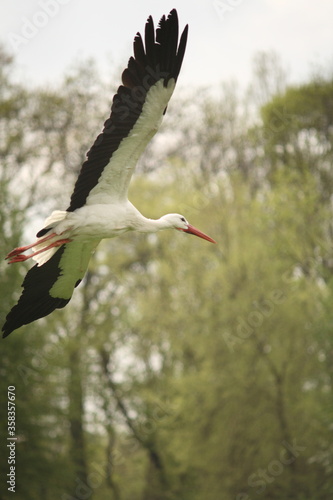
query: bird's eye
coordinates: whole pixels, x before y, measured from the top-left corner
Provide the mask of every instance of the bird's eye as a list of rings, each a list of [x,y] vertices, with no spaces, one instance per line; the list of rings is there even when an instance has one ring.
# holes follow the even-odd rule
[[[183,217],[181,217],[180,220],[185,223],[186,223],[186,219]]]

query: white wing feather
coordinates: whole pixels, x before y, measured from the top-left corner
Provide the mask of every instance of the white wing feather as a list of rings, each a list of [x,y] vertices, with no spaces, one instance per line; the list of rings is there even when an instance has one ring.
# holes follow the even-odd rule
[[[175,87],[175,79],[170,79],[167,86],[164,86],[163,80],[159,80],[156,84],[151,87],[147,94],[145,103],[144,103],[141,114],[130,133],[127,137],[122,140],[117,150],[113,155],[110,161],[103,171],[97,184],[90,192],[86,202],[87,205],[102,204],[109,204],[126,199],[130,180],[137,162],[148,143],[155,134],[159,128],[163,118],[163,113],[171,97]]]
[[[65,299],[70,299],[77,282],[83,278],[89,263],[92,254],[99,243],[100,239],[83,242],[74,241],[66,244],[66,247],[60,261],[59,266],[61,270],[61,274],[56,281],[50,290],[49,293],[51,297]]]

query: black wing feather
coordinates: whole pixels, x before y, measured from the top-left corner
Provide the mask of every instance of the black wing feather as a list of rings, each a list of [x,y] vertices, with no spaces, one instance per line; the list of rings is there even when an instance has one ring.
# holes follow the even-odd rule
[[[135,60],[136,60],[143,70],[145,70],[144,69],[146,65],[146,56],[145,52],[142,38],[140,33],[138,32],[136,36],[135,37],[133,45],[134,55]]]
[[[183,60],[185,53],[186,46],[188,33],[188,25],[186,25],[181,36],[180,42],[178,47],[177,56],[175,59],[175,64],[173,69],[173,73],[178,75],[180,71]]]
[[[60,260],[67,245],[63,245],[46,263],[41,266],[36,265],[29,270],[22,284],[23,290],[22,294],[18,302],[12,309],[7,316],[6,321],[2,329],[3,333],[3,337],[7,337],[12,331],[24,325],[36,320],[49,314],[57,308],[62,308],[68,303],[70,299],[55,298],[49,295],[50,290],[62,272],[59,266]]]
[[[137,34],[134,40],[134,57],[130,58],[128,65],[122,76],[123,85],[119,87],[112,104],[110,118],[105,122],[103,130],[87,154],[87,159],[83,164],[72,195],[67,211],[73,211],[83,206],[92,188],[96,186],[103,170],[108,164],[113,154],[118,148],[122,140],[128,136],[140,115],[148,91],[156,82],[163,79],[166,86],[171,77],[177,80],[185,51],[187,35],[187,25],[183,32],[179,47],[178,43],[178,17],[175,9],[170,12],[167,19],[163,16],[156,31],[156,41],[153,21],[151,17],[148,18],[145,29],[145,49],[141,35]]]
[[[147,62],[153,65],[151,67],[155,67],[156,63],[155,54],[155,36],[154,23],[152,17],[153,16],[149,16],[145,27],[145,42],[146,52]]]

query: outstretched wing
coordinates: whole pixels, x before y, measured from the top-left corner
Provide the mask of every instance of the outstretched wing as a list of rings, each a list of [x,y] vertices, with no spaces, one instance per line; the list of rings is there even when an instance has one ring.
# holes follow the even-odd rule
[[[22,284],[23,290],[22,294],[18,302],[11,310],[7,316],[6,321],[2,329],[4,337],[8,336],[11,332],[21,326],[32,322],[51,313],[57,308],[63,308],[70,300],[75,287],[80,283],[86,271],[91,254],[98,244],[100,240],[96,240],[88,243],[74,242],[68,243],[59,248],[55,254],[45,263],[41,266],[36,265],[29,270]]]
[[[128,66],[122,74],[122,83],[113,99],[110,118],[105,122],[103,130],[87,154],[87,159],[83,164],[72,195],[68,211],[73,211],[81,207],[85,204],[106,203],[123,199],[126,195],[131,176],[138,159],[148,143],[158,129],[164,113],[175,86],[181,67],[186,45],[188,27],[186,26],[182,34],[178,46],[178,16],[174,8],[167,18],[162,17],[156,30],[156,39],[152,17],[148,18],[145,29],[145,44],[139,32],[135,37],[134,44],[134,56],[129,59]]]
[[[87,154],[87,159],[83,164],[72,195],[67,211],[73,211],[87,204],[116,202],[125,198],[132,173],[139,157],[152,137],[157,131],[176,83],[182,63],[186,46],[188,27],[186,26],[178,43],[178,18],[176,10],[172,10],[167,18],[162,17],[155,32],[153,21],[150,16],[146,24],[144,42],[139,32],[134,39],[134,56],[129,59],[128,66],[122,74],[122,83],[113,99],[110,118],[104,123],[104,128]],[[73,241],[64,245],[46,262],[40,266],[35,265],[27,274],[23,283],[23,292],[18,302],[8,314],[3,330],[3,337],[8,336],[13,330],[51,313],[54,309],[64,307],[69,301],[75,288],[84,276],[91,253],[100,240],[85,243]],[[38,236],[45,234],[41,231]]]

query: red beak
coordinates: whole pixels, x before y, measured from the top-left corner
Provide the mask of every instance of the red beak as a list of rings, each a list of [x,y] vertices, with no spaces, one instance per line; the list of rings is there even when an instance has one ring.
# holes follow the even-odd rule
[[[192,234],[208,241],[214,243],[216,243],[216,241],[204,233],[197,229],[193,226],[189,224],[187,229],[177,228],[178,229],[189,234]]]

